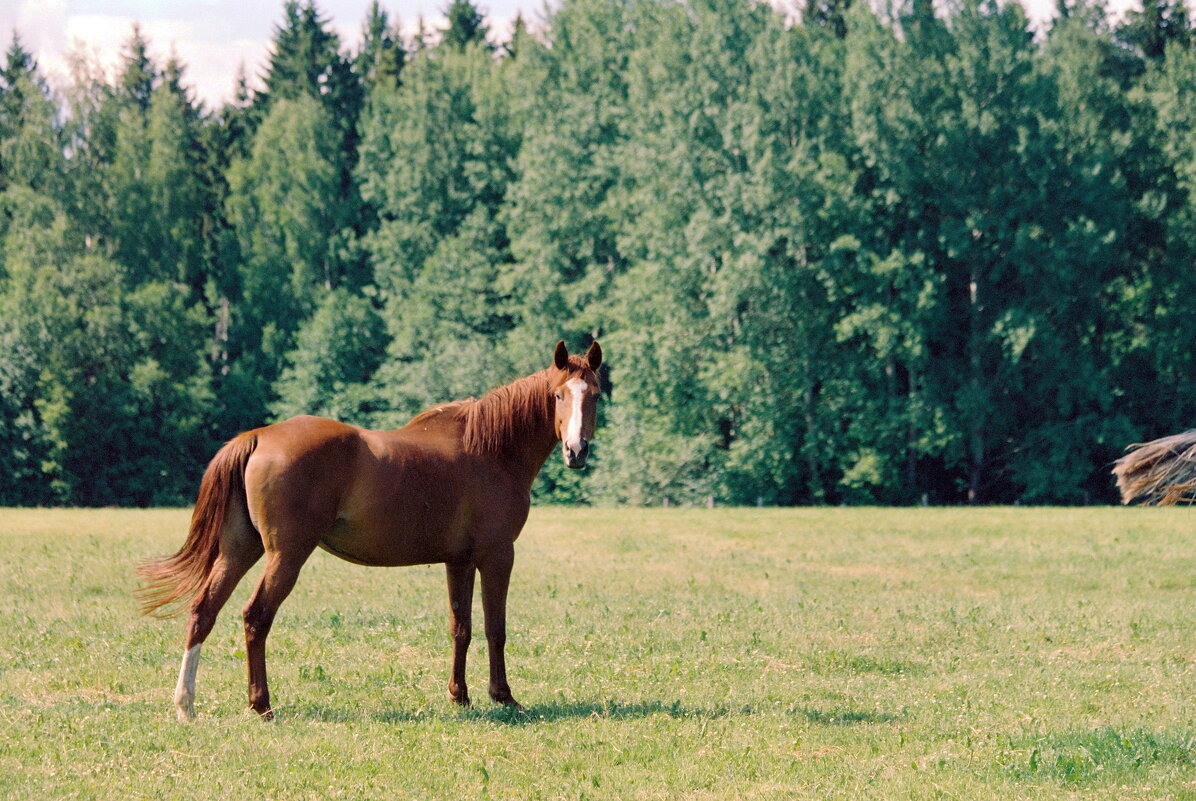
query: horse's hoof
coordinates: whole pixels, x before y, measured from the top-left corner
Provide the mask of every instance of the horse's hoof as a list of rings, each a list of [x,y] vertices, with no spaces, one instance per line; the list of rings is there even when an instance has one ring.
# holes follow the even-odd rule
[[[469,698],[468,693],[464,692],[455,695],[452,691],[449,691],[448,696],[451,701],[463,707],[471,707],[471,702]]]
[[[492,694],[491,697],[494,702],[507,707],[516,712],[526,712],[526,709],[517,701],[513,697],[509,692]]]
[[[176,717],[181,722],[189,722],[195,719],[196,715],[192,699],[184,696],[175,698]]]

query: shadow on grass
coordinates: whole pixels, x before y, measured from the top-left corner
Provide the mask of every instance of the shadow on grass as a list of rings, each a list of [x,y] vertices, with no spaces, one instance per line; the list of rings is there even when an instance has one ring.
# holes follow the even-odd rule
[[[590,718],[605,720],[628,720],[641,719],[659,715],[677,719],[716,719],[753,714],[755,710],[747,706],[735,708],[726,706],[707,707],[693,707],[684,705],[680,702],[650,701],[628,703],[608,700],[591,702],[555,703],[535,705],[520,713],[504,707],[472,709],[466,714],[488,720],[518,724]]]
[[[332,722],[344,722],[366,720],[389,723],[403,723],[453,719],[487,721],[516,726],[522,726],[588,718],[607,720],[633,720],[659,715],[675,718],[712,719],[751,714],[756,711],[749,707],[735,708],[725,706],[710,708],[690,707],[677,702],[654,701],[629,703],[608,701],[539,704],[520,711],[483,702],[468,708],[457,708],[446,703],[442,708],[392,709],[370,711],[319,704],[308,704],[280,712],[286,718]]]
[[[831,710],[825,710],[813,708],[791,708],[788,713],[806,718],[811,723],[824,725],[847,726],[860,724],[891,723],[898,720],[898,715],[886,712],[849,709]]]
[[[680,719],[712,720],[759,714],[765,710],[750,705],[701,707],[687,706],[678,701],[623,702],[608,700],[602,701],[538,704],[521,711],[484,702],[465,709],[450,706],[409,709],[362,710],[321,704],[309,704],[281,712],[285,718],[331,722],[369,721],[387,723],[410,723],[437,720],[478,720],[514,726],[525,726],[580,719],[611,720],[635,720],[658,716]],[[790,707],[785,713],[803,717],[812,723],[827,725],[846,725],[895,722],[898,716],[884,712],[873,712],[849,709],[829,710]]]

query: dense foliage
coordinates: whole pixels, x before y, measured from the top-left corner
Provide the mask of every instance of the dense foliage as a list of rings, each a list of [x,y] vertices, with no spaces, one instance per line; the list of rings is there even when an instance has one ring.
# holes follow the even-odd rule
[[[537,28],[518,23],[510,42],[494,42],[487,20],[469,0],[452,0],[447,30],[407,39],[376,3],[365,21],[360,49],[347,48],[315,6],[285,4],[262,85],[216,110],[195,102],[180,63],[156,64],[135,28],[115,77],[80,61],[70,85],[54,92],[16,37],[0,72],[0,504],[157,504],[189,501],[208,455],[236,431],[296,413],[315,412],[374,427],[395,426],[434,402],[474,394],[544,366],[558,337],[580,349],[599,336],[608,355],[607,398],[592,471],[578,476],[551,461],[536,492],[544,500],[646,503],[826,503],[1087,502],[1113,499],[1106,467],[1126,443],[1190,427],[1196,416],[1196,38],[1181,1],[1154,0],[1115,24],[1100,5],[1064,1],[1049,29],[1035,35],[1018,3],[915,0],[889,13],[845,0],[812,1],[799,23],[750,0],[562,0]]]

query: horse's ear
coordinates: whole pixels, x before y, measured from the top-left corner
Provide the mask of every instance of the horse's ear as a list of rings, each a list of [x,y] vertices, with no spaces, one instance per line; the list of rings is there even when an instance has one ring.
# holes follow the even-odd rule
[[[601,365],[603,356],[601,347],[596,340],[591,345],[586,355],[585,360],[591,370],[597,371]]]
[[[556,344],[554,355],[554,363],[557,369],[565,369],[568,364],[569,354],[565,342],[562,340]]]

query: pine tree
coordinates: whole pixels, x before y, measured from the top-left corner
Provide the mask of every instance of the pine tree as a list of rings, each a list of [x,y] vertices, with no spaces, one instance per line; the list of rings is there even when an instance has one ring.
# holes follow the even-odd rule
[[[452,48],[463,49],[472,44],[476,43],[488,50],[492,50],[494,46],[487,42],[489,31],[483,15],[471,0],[452,0],[444,12],[449,24],[443,32],[440,45]]]
[[[148,41],[143,37],[139,24],[134,24],[131,36],[125,47],[124,64],[118,82],[118,89],[124,102],[134,105],[143,114],[148,112],[153,90],[159,79],[156,68],[148,54]]]
[[[0,136],[10,136],[19,125],[19,119],[28,99],[28,94],[31,89],[44,97],[49,95],[48,89],[38,71],[35,59],[23,46],[18,32],[14,31],[10,45],[5,55],[4,65],[0,70]]]
[[[0,190],[13,184],[56,195],[64,190],[61,183],[65,167],[60,150],[61,139],[57,124],[57,117],[49,90],[31,54],[24,48],[15,32],[0,74]]]
[[[521,12],[517,12],[515,19],[512,25],[511,37],[503,47],[505,53],[508,58],[517,58],[520,52],[528,45],[531,35]]]
[[[368,97],[382,88],[393,88],[399,86],[401,73],[407,57],[397,22],[392,27],[388,15],[377,0],[373,0],[364,25],[362,46],[355,59],[355,70],[363,85]]]
[[[287,0],[284,6],[284,21],[276,27],[273,39],[271,61],[264,77],[265,88],[254,95],[252,103],[244,118],[249,131],[253,132],[269,114],[275,104],[284,100],[296,100],[305,96],[318,101],[325,111],[327,119],[340,138],[332,152],[340,180],[339,205],[354,207],[358,201],[351,177],[358,141],[358,122],[364,102],[363,85],[348,54],[342,52],[340,38],[316,8],[314,0]]]
[[[361,88],[348,57],[341,52],[340,38],[321,16],[313,0],[301,4],[298,0],[287,0],[284,6],[284,21],[275,28],[271,60],[264,79],[265,89],[254,96],[254,107],[260,116],[264,116],[274,103],[306,95],[321,102],[338,128],[346,132],[354,127],[362,103]]]

